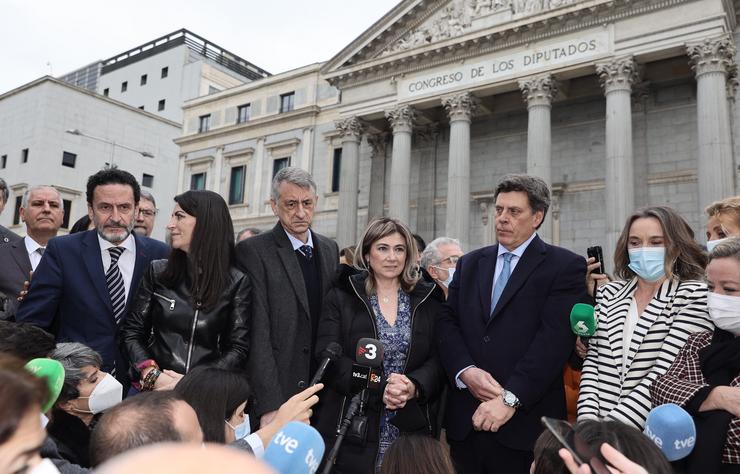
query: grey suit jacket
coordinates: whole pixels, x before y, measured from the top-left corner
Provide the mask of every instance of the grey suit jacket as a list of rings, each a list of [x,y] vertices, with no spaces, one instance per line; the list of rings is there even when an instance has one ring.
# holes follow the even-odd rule
[[[19,237],[6,243],[0,243],[0,293],[5,295],[6,301],[5,312],[0,304],[0,319],[13,319],[17,308],[17,295],[22,288],[25,281],[29,279],[29,273],[32,269],[31,264],[23,238]]]
[[[0,225],[0,245],[9,243],[14,240],[21,239],[21,236],[11,231],[5,227]]]
[[[257,417],[276,409],[290,397],[307,387],[309,381],[310,361],[314,352],[308,299],[302,272],[294,250],[282,226],[279,222],[272,230],[247,239],[237,245],[236,254],[238,266],[249,275],[253,283],[253,306],[249,374],[254,392],[253,412]],[[312,231],[312,239],[318,254],[321,274],[322,296],[328,292],[338,264],[338,248],[335,242]]]

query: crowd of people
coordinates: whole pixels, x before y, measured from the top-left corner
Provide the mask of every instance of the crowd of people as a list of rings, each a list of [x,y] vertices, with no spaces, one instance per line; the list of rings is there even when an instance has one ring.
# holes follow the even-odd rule
[[[90,177],[87,184],[88,215],[75,223],[69,235],[56,237],[65,216],[60,193],[52,186],[32,186],[24,193],[19,211],[26,235],[22,238],[0,225],[0,472],[164,472],[177,466],[200,466],[206,472],[270,472],[261,462],[275,445],[286,444],[288,428],[298,421],[318,429],[324,444],[289,472],[388,473],[698,473],[740,473],[740,306],[740,197],[730,197],[707,206],[706,249],[700,245],[685,218],[667,206],[638,209],[627,219],[611,261],[602,262],[547,243],[537,235],[550,207],[550,188],[540,177],[507,174],[495,187],[496,245],[464,250],[455,236],[440,237],[427,244],[404,223],[389,216],[370,220],[356,245],[344,249],[311,228],[318,201],[317,186],[307,171],[289,166],[275,173],[269,202],[278,221],[271,230],[249,228],[236,233],[224,198],[212,191],[194,190],[176,196],[165,243],[151,238],[157,213],[156,202],[126,170],[106,169]],[[675,403],[693,419],[689,453],[675,460],[647,425],[653,409]],[[578,336],[570,318],[579,305],[592,309],[591,337]],[[54,361],[62,375],[56,381],[29,368],[39,359]],[[0,178],[0,213],[8,199],[8,188]]]

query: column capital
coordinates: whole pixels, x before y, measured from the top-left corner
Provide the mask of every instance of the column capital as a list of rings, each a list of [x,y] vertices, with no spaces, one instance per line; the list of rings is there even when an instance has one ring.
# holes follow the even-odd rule
[[[640,73],[640,68],[632,56],[628,56],[613,59],[596,65],[596,71],[604,90],[605,94],[615,91],[631,91],[633,85],[639,81]]]
[[[519,81],[519,87],[523,94],[523,98],[527,103],[528,108],[534,106],[551,106],[551,103],[558,90],[558,86],[557,82],[553,76],[549,74],[534,76]]]
[[[361,139],[364,127],[361,121],[356,116],[352,116],[339,120],[335,121],[335,127],[339,132],[342,142],[352,141],[358,143]]]
[[[380,156],[385,156],[386,150],[386,146],[388,142],[388,132],[381,132],[379,133],[372,133],[367,135],[367,141],[371,148],[372,158]]]
[[[703,74],[714,72],[718,72],[726,74],[730,73],[733,66],[735,66],[735,57],[736,49],[730,36],[724,36],[717,38],[712,38],[706,39],[700,42],[689,44],[686,46],[691,66],[697,77]]]
[[[478,99],[469,92],[463,92],[458,94],[447,96],[442,98],[442,104],[451,122],[454,121],[470,121],[472,115],[478,107],[479,103]]]
[[[422,145],[426,145],[433,144],[439,135],[440,131],[439,123],[435,122],[424,127],[420,127],[415,130],[414,138]]]
[[[415,117],[415,111],[411,106],[405,105],[401,105],[385,112],[385,118],[389,121],[394,133],[403,132],[411,133]]]

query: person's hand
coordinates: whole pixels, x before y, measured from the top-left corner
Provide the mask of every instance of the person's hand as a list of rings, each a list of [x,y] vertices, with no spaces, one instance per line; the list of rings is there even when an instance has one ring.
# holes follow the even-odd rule
[[[729,412],[736,417],[740,417],[740,387],[718,386],[711,390],[710,394],[705,400],[700,407],[699,411],[707,411],[719,409]]]
[[[270,424],[273,420],[277,414],[278,410],[273,410],[275,411],[268,412],[264,414],[260,417],[260,426],[265,426]]]
[[[587,258],[587,262],[586,285],[588,293],[591,297],[595,297],[594,290],[594,282],[598,286],[609,282],[609,278],[602,267],[600,270],[603,273],[594,273],[595,270],[599,269],[600,265],[594,257]]]
[[[495,432],[508,421],[515,414],[515,408],[503,404],[503,397],[496,397],[491,400],[481,403],[474,414],[472,420],[474,428],[479,431],[490,431]]]
[[[501,385],[494,379],[490,373],[476,367],[470,367],[462,372],[460,379],[475,398],[482,402],[488,401],[500,396],[502,389]]]
[[[384,404],[388,410],[396,410],[404,407],[407,401],[415,397],[416,395],[416,388],[414,383],[404,375],[393,373],[388,378],[388,382],[385,388],[383,399]]]
[[[261,417],[261,427],[256,433],[260,438],[264,447],[268,446],[275,434],[287,423],[293,421],[298,421],[308,424],[313,413],[312,408],[319,401],[319,397],[315,394],[325,386],[321,382],[306,389],[292,397],[282,404],[278,410],[267,413]],[[267,422],[262,421],[269,415],[271,420]]]
[[[183,375],[171,370],[165,369],[155,383],[155,390],[165,391],[168,390],[173,390],[179,382],[182,379]],[[166,385],[158,386],[159,379],[163,376],[169,377],[169,380]]]
[[[22,289],[19,292],[18,297],[17,295],[17,300],[19,303],[23,302],[28,293],[28,290],[30,286],[30,282],[32,278],[33,272],[34,271],[30,271],[29,274],[29,279],[25,281],[24,281]]]
[[[644,468],[630,460],[620,452],[607,443],[603,443],[600,449],[601,453],[606,461],[610,464],[606,467],[612,474],[649,474]],[[578,465],[573,458],[572,454],[566,448],[561,448],[558,453],[568,470],[572,474],[591,474],[591,468],[586,464]]]
[[[578,336],[576,342],[575,349],[576,353],[581,359],[585,359],[587,355],[588,351],[588,346],[585,345],[582,340],[580,336]]]

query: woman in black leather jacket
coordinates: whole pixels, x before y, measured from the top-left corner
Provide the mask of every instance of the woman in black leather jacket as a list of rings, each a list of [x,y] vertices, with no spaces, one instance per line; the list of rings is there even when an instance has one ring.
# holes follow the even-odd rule
[[[370,223],[357,247],[354,264],[361,271],[339,274],[337,283],[325,299],[315,347],[321,350],[334,341],[342,346],[344,356],[331,365],[325,377],[327,387],[321,397],[323,405],[318,411],[317,427],[325,439],[328,448],[335,443],[337,428],[354,394],[358,392],[353,377],[356,347],[360,338],[378,339],[384,348],[380,388],[369,391],[369,397],[363,408],[363,416],[367,417],[367,429],[364,439],[351,435],[344,439],[333,473],[370,473],[379,471],[385,450],[401,433],[408,432],[436,436],[441,395],[445,384],[445,377],[436,353],[434,338],[435,322],[441,303],[433,294],[434,285],[416,279],[416,244],[407,227],[396,219],[382,218]]]
[[[247,276],[234,267],[234,231],[227,205],[221,196],[211,191],[189,191],[175,197],[176,204],[167,228],[170,233],[172,250],[168,260],[154,260],[141,282],[130,312],[121,329],[122,352],[129,358],[136,387],[141,390],[171,389],[183,375],[197,365],[210,364],[229,369],[244,369],[247,361],[250,314],[251,285]]]

